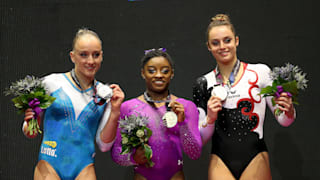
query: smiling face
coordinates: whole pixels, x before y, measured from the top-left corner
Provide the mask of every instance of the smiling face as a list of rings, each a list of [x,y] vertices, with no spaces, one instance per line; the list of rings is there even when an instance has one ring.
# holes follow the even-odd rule
[[[228,25],[220,25],[222,26],[218,26],[212,27],[208,33],[208,43],[207,41],[208,50],[210,51],[217,61],[217,63],[227,64],[235,62],[237,59],[236,50],[239,43],[239,38],[236,36]]]
[[[101,42],[98,38],[94,36],[89,34],[86,34],[81,36],[76,40],[73,51],[70,52],[70,56],[72,61],[75,65],[75,71],[77,75],[79,78],[83,78],[93,80],[95,75],[100,68],[102,60],[102,51]]]
[[[144,79],[145,79],[147,90],[149,92],[158,93],[163,93],[168,91],[169,84],[171,79],[174,75],[173,70],[170,64],[167,59],[161,56],[157,56],[159,57],[154,57],[150,59],[149,60],[144,66],[141,70],[141,74]]]

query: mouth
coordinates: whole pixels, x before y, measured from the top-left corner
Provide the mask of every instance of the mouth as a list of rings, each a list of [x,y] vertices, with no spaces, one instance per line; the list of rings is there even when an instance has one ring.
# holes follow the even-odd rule
[[[160,80],[157,80],[153,81],[153,84],[160,86],[166,83],[164,82],[166,81]]]
[[[222,56],[223,56],[223,57],[228,55],[230,53],[227,51],[223,51],[218,53]]]
[[[85,68],[90,71],[96,70],[94,69],[97,67],[94,66],[86,66]]]

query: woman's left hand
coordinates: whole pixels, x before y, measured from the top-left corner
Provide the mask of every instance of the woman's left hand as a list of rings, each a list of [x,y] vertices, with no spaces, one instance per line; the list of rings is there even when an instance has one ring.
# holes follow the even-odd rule
[[[278,104],[278,108],[282,111],[286,113],[285,114],[289,117],[293,117],[294,115],[294,107],[292,101],[292,97],[288,96],[289,95],[285,92],[283,92],[281,93],[279,98],[276,98],[274,99],[276,104]]]
[[[184,106],[180,103],[176,101],[171,101],[169,104],[169,108],[170,106],[172,110],[176,115],[177,113],[178,118],[178,122],[183,122],[185,119],[185,113]]]
[[[113,96],[112,96],[110,101],[112,106],[112,110],[116,110],[120,109],[121,104],[123,101],[125,96],[123,91],[121,89],[119,85],[115,84],[111,84],[110,87],[111,89],[112,87],[113,92]]]

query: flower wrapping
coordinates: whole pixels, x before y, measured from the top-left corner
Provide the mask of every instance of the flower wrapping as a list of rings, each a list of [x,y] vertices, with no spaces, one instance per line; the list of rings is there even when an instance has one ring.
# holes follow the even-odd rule
[[[146,167],[151,167],[155,164],[151,161],[152,155],[152,150],[150,146],[148,145],[148,141],[152,134],[152,132],[147,126],[148,121],[148,117],[133,114],[129,116],[126,116],[122,119],[120,119],[119,124],[119,126],[121,130],[121,135],[122,141],[121,139],[122,150],[121,155],[133,152],[133,150],[141,146],[144,149],[146,158],[147,158],[147,162]]]
[[[295,66],[289,63],[288,62],[285,66],[279,67],[274,67],[270,74],[270,76],[273,81],[271,86],[268,86],[264,88],[262,88],[260,94],[264,96],[262,97],[272,96],[272,103],[274,107],[275,105],[275,98],[279,98],[282,92],[286,92],[289,97],[292,97],[292,101],[294,104],[298,104],[297,95],[298,97],[299,91],[300,90],[304,90],[307,88],[307,84],[308,80],[306,78],[306,73],[303,73],[301,69],[297,66]],[[276,108],[275,113],[276,116],[278,116],[283,112],[278,108]]]
[[[12,83],[8,89],[7,87],[4,92],[6,96],[11,95],[16,96],[12,100],[14,106],[18,109],[18,113],[23,113],[29,108],[31,108],[35,114],[33,118],[28,121],[28,126],[27,133],[32,137],[36,135],[41,132],[37,119],[40,113],[51,105],[55,99],[55,98],[46,94],[46,90],[43,83],[42,84],[42,79],[32,76],[28,75],[24,78]]]

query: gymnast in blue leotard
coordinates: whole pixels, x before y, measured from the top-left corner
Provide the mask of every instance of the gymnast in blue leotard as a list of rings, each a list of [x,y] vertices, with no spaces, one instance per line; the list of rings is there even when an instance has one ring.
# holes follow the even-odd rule
[[[73,44],[73,49],[70,53],[71,60],[75,64],[74,69],[66,73],[55,73],[44,77],[43,81],[48,93],[56,98],[54,102],[41,116],[44,122],[43,129],[43,139],[40,147],[39,160],[34,173],[34,179],[44,179],[48,178],[57,179],[83,179],[87,180],[96,179],[94,168],[95,145],[94,142],[95,138],[99,147],[102,151],[106,151],[110,149],[115,138],[120,110],[120,106],[124,98],[124,94],[118,85],[114,84],[110,85],[113,96],[105,103],[102,98],[97,96],[102,83],[95,80],[95,74],[99,70],[102,59],[102,49],[101,40],[95,32],[87,29],[80,29],[75,36]],[[25,122],[23,128],[26,135],[29,135],[26,131],[28,124],[28,120],[32,118],[34,114],[30,108],[25,112]]]
[[[218,14],[213,18],[208,27],[207,34],[207,43],[208,49],[216,59],[217,67],[198,79],[193,90],[194,101],[197,106],[199,111],[200,131],[202,138],[204,144],[212,137],[212,142],[211,159],[209,165],[208,176],[210,180],[219,179],[223,179],[232,180],[236,179],[245,180],[249,179],[270,180],[271,176],[268,154],[263,135],[263,125],[267,104],[273,113],[275,107],[272,106],[271,97],[263,98],[260,94],[260,89],[272,84],[272,82],[269,76],[270,70],[265,64],[250,64],[242,62],[237,58],[236,50],[239,43],[239,37],[237,36],[228,16],[223,14]],[[295,110],[292,104],[292,100],[286,93],[282,93],[280,97],[275,100],[276,104],[284,113],[275,118],[283,126],[288,126],[295,120]]]

